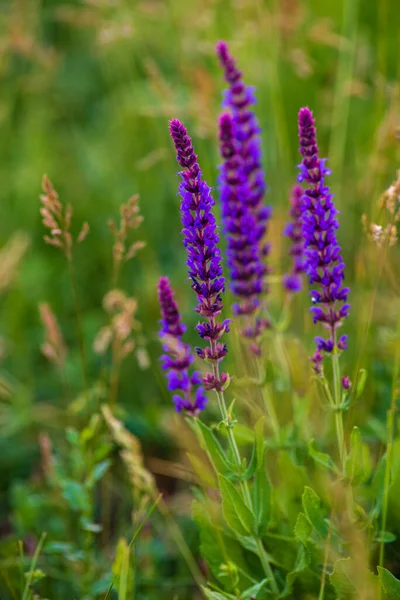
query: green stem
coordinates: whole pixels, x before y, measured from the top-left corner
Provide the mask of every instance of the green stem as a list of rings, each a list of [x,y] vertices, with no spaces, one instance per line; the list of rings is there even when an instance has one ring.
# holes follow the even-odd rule
[[[222,391],[216,391],[219,406],[223,422],[226,424],[228,433],[228,439],[232,454],[234,458],[237,467],[240,469],[242,463],[239,450],[236,441],[232,428],[232,426],[229,421],[230,417],[227,410],[224,395]],[[258,552],[258,555],[266,575],[270,581],[273,592],[277,596],[279,593],[279,589],[277,585],[273,571],[271,567],[267,553],[260,538],[254,537]],[[252,509],[252,501],[249,487],[247,481],[241,481],[240,483],[243,495],[249,508]],[[219,372],[218,363],[212,365],[213,374],[216,379],[219,379]]]
[[[273,571],[271,566],[266,552],[262,542],[260,538],[254,538],[254,539],[257,546],[259,557],[263,567],[265,573],[270,581],[272,589],[274,594],[279,595],[279,589],[277,585]]]
[[[343,422],[343,415],[340,409],[341,399],[341,381],[340,372],[339,357],[337,353],[333,351],[332,357],[332,361],[334,385],[334,399],[336,412],[335,413],[335,421],[338,446],[341,469],[343,474],[345,464],[346,452]]]
[[[75,307],[75,313],[78,336],[80,351],[81,358],[82,378],[84,389],[87,394],[88,390],[87,369],[87,365],[84,341],[82,324],[81,323],[81,314],[78,295],[78,291],[76,281],[75,273],[72,261],[72,257],[68,261],[69,273],[73,295]]]

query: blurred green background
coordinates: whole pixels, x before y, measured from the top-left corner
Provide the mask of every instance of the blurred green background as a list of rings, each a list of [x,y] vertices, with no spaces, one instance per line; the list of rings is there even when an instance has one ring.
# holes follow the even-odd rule
[[[58,422],[52,419],[52,409],[64,405],[56,372],[39,351],[44,337],[38,311],[39,302],[50,302],[69,345],[67,373],[74,395],[82,391],[72,298],[64,256],[43,242],[44,231],[39,213],[42,174],[47,173],[64,203],[74,205],[73,230],[77,233],[83,220],[90,222],[90,235],[77,250],[75,262],[92,385],[97,380],[102,361],[90,350],[95,334],[106,323],[101,300],[110,287],[113,242],[106,222],[132,194],[139,193],[144,223],[136,234],[147,246],[124,270],[120,286],[139,299],[139,313],[152,366],[142,371],[132,355],[125,364],[118,398],[129,413],[129,424],[154,455],[163,455],[168,436],[165,432],[172,410],[157,361],[159,353],[156,284],[161,273],[170,276],[187,322],[195,324],[194,297],[186,280],[184,251],[181,243],[175,155],[168,133],[168,120],[176,116],[185,122],[192,136],[206,180],[216,187],[218,158],[216,123],[224,85],[214,52],[216,40],[227,39],[247,82],[257,87],[257,112],[263,131],[264,160],[269,187],[268,200],[275,213],[270,230],[273,269],[276,274],[287,264],[281,233],[288,205],[288,192],[296,177],[297,153],[297,109],[310,105],[317,120],[321,154],[328,157],[333,173],[330,180],[341,215],[340,236],[352,293],[353,312],[347,326],[351,339],[347,371],[352,375],[359,359],[371,371],[364,409],[356,409],[359,418],[369,405],[378,417],[385,414],[390,392],[390,367],[387,350],[398,309],[398,248],[391,249],[391,261],[380,280],[369,342],[365,344],[365,331],[379,271],[378,250],[368,244],[361,225],[361,214],[376,215],[379,195],[394,180],[399,163],[398,129],[400,93],[400,3],[395,0],[275,0],[76,0],[3,0],[0,7],[0,242],[3,246],[15,231],[24,231],[30,236],[30,247],[20,267],[17,277],[0,299],[1,376],[13,392],[14,411],[7,398],[1,411],[1,508],[7,510],[11,480],[31,474],[37,453],[37,438],[47,414],[47,427],[57,434]],[[306,292],[300,300],[293,329],[302,334],[307,353],[311,351],[314,332],[307,309],[309,301]],[[272,307],[279,302],[279,289],[272,297]]]

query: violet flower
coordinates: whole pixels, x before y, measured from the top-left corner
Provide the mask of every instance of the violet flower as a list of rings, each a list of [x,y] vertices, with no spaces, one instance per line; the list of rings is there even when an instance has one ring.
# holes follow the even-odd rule
[[[188,256],[187,264],[193,288],[197,295],[198,303],[196,310],[205,320],[197,325],[199,336],[210,342],[209,347],[196,349],[199,356],[217,366],[227,352],[227,346],[218,341],[225,332],[229,331],[229,319],[225,320],[221,323],[215,319],[221,313],[223,306],[221,295],[225,287],[225,280],[222,275],[221,256],[218,246],[219,239],[215,217],[212,210],[215,203],[211,195],[211,191],[207,184],[202,180],[200,168],[190,139],[184,126],[179,120],[175,119],[170,122],[170,132],[176,148],[178,162],[183,169],[180,173],[182,180],[179,186],[179,190],[181,197],[181,215],[183,227],[182,233]],[[215,379],[213,388],[210,378],[206,376],[208,389],[217,389],[220,385],[218,370],[213,368]]]
[[[219,120],[220,153],[224,161],[220,168],[220,196],[222,207],[223,227],[227,243],[227,264],[231,280],[230,287],[233,293],[240,301],[233,306],[234,314],[247,316],[247,323],[241,332],[244,336],[254,340],[262,333],[263,328],[266,324],[264,320],[258,319],[249,321],[251,316],[256,312],[260,304],[259,297],[265,290],[264,276],[268,270],[260,258],[259,243],[264,233],[264,226],[258,222],[245,200],[249,194],[248,182],[242,168],[243,160],[239,152],[239,145],[235,137],[233,117],[225,112]]]
[[[302,214],[301,203],[301,199],[303,191],[300,185],[296,185],[292,188],[290,202],[291,206],[289,214],[291,220],[286,226],[284,230],[284,235],[288,237],[291,241],[291,247],[289,253],[292,260],[291,271],[283,276],[283,285],[286,291],[290,293],[300,292],[302,288],[302,280],[301,276],[304,271],[303,244],[302,222],[301,219]]]
[[[271,215],[271,207],[263,205],[263,200],[266,190],[266,184],[261,162],[261,148],[260,129],[257,118],[251,107],[256,103],[253,87],[244,85],[241,71],[237,68],[235,60],[229,53],[228,45],[223,41],[219,41],[216,47],[217,54],[224,72],[226,82],[230,85],[225,94],[223,105],[231,110],[235,128],[235,135],[238,146],[238,151],[242,159],[241,168],[243,179],[247,184],[247,192],[243,199],[249,207],[262,231],[260,238],[260,251],[266,257],[269,252],[269,245],[263,242],[267,229],[267,225]]]
[[[298,178],[299,182],[305,181],[308,185],[302,197],[302,226],[304,245],[305,270],[308,276],[310,285],[315,284],[319,287],[311,292],[312,301],[314,305],[311,309],[314,323],[321,322],[329,332],[327,339],[316,337],[317,351],[313,360],[316,372],[321,372],[323,354],[345,349],[347,345],[347,336],[337,337],[337,330],[349,313],[350,305],[346,302],[350,289],[342,286],[345,266],[341,256],[341,250],[336,237],[336,231],[338,227],[337,212],[332,199],[332,195],[324,182],[325,176],[331,174],[325,165],[326,159],[319,159],[314,120],[311,111],[307,108],[302,108],[299,113],[300,152],[303,157]]]
[[[177,393],[173,395],[173,401],[178,412],[184,411],[188,414],[194,416],[204,409],[207,402],[204,390],[201,386],[201,375],[197,372],[189,373],[189,369],[194,359],[190,347],[182,342],[182,336],[186,329],[181,319],[171,286],[167,277],[161,277],[158,286],[158,293],[161,312],[161,329],[159,334],[163,344],[163,348],[166,353],[161,358],[163,370],[167,371],[168,389]]]

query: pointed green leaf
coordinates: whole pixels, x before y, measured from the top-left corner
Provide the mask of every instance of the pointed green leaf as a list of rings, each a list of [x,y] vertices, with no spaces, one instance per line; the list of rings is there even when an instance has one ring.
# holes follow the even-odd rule
[[[304,546],[299,546],[298,552],[293,570],[287,574],[286,579],[286,584],[284,589],[279,596],[280,599],[286,598],[292,594],[293,585],[296,579],[309,565],[309,559],[308,554]]]
[[[246,470],[242,476],[238,477],[238,480],[242,481],[246,481],[253,477],[256,471],[257,467],[257,461],[256,446],[254,443],[250,462]]]
[[[241,600],[255,600],[259,597],[259,593],[263,591],[266,587],[268,583],[269,579],[263,579],[263,580],[247,589],[241,594]],[[264,599],[264,594],[262,596]]]
[[[265,417],[261,417],[256,423],[254,427],[255,435],[255,445],[257,461],[257,467],[259,468],[263,465],[264,461],[264,433]]]
[[[84,511],[86,509],[88,502],[87,492],[82,484],[76,481],[67,479],[62,481],[62,488],[64,497],[68,503],[72,510],[80,511]]]
[[[296,537],[305,547],[313,529],[312,526],[308,520],[304,513],[299,513],[297,519],[294,531]]]
[[[306,485],[302,498],[303,508],[309,522],[313,528],[324,540],[328,535],[329,528],[327,520],[325,519],[321,504],[320,499],[314,490]]]
[[[98,463],[94,466],[92,470],[89,474],[85,482],[86,488],[90,489],[101,479],[109,468],[111,464],[111,459],[106,459]]]
[[[255,521],[254,516],[250,510],[246,505],[242,497],[231,482],[226,478],[221,475],[219,477],[219,483],[222,500],[222,507],[225,519],[228,524],[234,531],[243,536],[250,535],[254,530]]]
[[[350,451],[347,457],[345,467],[345,476],[356,485],[360,484],[364,479],[364,460],[362,443],[360,431],[358,427],[354,427],[350,439]]]
[[[253,503],[256,521],[257,529],[258,532],[263,532],[267,531],[270,522],[272,510],[272,490],[271,485],[266,468],[265,459],[262,467],[258,468],[255,474],[253,486]]]
[[[221,569],[221,565],[228,563],[232,563],[238,567],[242,585],[242,574],[244,574],[243,581],[247,586],[249,575],[245,575],[248,567],[243,555],[243,551],[240,542],[234,539],[233,535],[230,529],[219,519],[215,521],[211,518],[209,505],[202,502],[195,501],[193,504],[193,516],[198,528],[200,537],[200,549],[202,557],[206,560],[211,572],[221,585],[230,592],[233,588],[233,581],[230,573]]]
[[[390,532],[384,531],[378,531],[374,537],[374,541],[380,543],[390,543],[396,541],[396,535]]]
[[[355,398],[358,399],[361,395],[362,394],[365,387],[366,382],[368,374],[366,370],[361,368],[358,375],[358,379],[356,389]]]
[[[317,463],[325,468],[334,472],[337,472],[337,469],[330,455],[321,452],[317,450],[314,446],[314,440],[312,440],[309,445],[308,449],[310,457]]]
[[[204,446],[217,473],[227,475],[231,474],[231,466],[226,458],[223,450],[219,442],[210,428],[206,426],[203,422],[197,420],[197,424],[201,432],[204,443]]]
[[[344,558],[336,561],[334,565],[334,569],[330,577],[330,581],[336,592],[338,600],[352,600],[355,592],[357,591],[352,579],[351,570],[353,566],[350,558]]]
[[[329,580],[335,589],[337,596],[337,600],[353,600],[356,598],[363,598],[367,596],[373,598],[377,598],[378,579],[374,574],[363,566],[359,561],[349,558],[338,559],[334,564],[334,568]]]
[[[380,581],[382,586],[384,590],[387,595],[388,600],[396,600],[400,599],[400,580],[395,577],[391,572],[384,568],[378,566],[378,572]]]
[[[381,509],[383,498],[384,491],[385,487],[386,463],[386,452],[382,457],[375,471],[372,483],[372,491],[375,497],[375,505],[372,514],[375,518],[379,515]]]
[[[235,600],[236,597],[230,594],[221,593],[202,586],[201,588],[203,592],[208,600]]]

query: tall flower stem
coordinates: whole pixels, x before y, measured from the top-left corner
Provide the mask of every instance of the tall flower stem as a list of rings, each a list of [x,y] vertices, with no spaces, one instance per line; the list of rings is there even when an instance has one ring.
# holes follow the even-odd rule
[[[218,404],[220,409],[222,420],[227,425],[228,440],[231,451],[237,468],[240,469],[242,464],[240,453],[236,441],[232,426],[229,422],[229,416],[223,392],[215,390],[217,397]],[[270,580],[273,593],[277,595],[279,591],[272,568],[269,561],[268,556],[262,542],[261,538],[254,536],[254,541],[257,547],[259,558],[267,578]],[[242,492],[248,507],[252,510],[252,500],[250,490],[247,481],[241,481],[240,483]],[[218,363],[212,363],[212,371],[215,378],[219,379],[219,370]],[[213,343],[211,340],[210,344],[212,347]]]
[[[344,469],[346,455],[346,448],[344,434],[343,417],[343,413],[340,406],[341,404],[341,383],[339,357],[335,350],[332,354],[332,363],[333,373],[334,391],[335,413],[335,422],[338,445],[340,463],[342,473]]]

